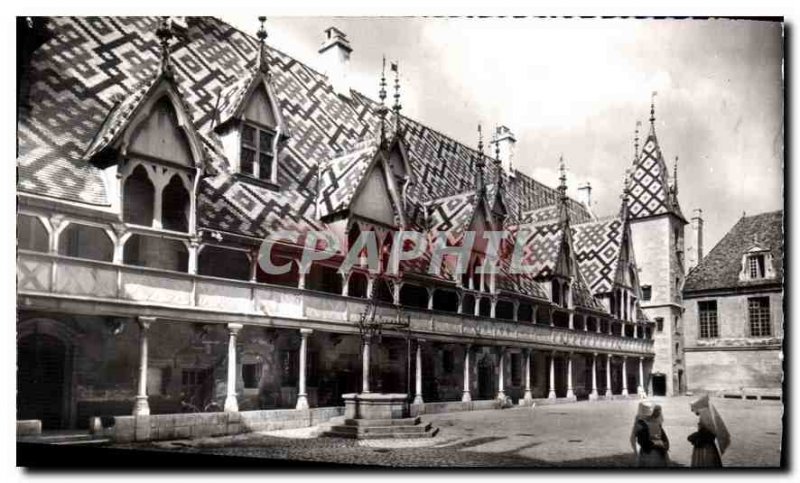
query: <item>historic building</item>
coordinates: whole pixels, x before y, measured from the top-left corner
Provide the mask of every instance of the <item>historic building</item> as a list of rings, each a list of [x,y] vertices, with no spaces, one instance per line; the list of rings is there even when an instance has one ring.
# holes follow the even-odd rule
[[[687,276],[683,292],[685,307],[685,349],[688,386],[689,391],[708,392],[728,397],[759,397],[782,398],[783,364],[783,277],[784,273],[783,212],[777,211],[750,216],[743,216]]]
[[[666,173],[653,126],[616,214],[596,219],[585,205],[567,197],[563,162],[559,188],[552,189],[514,168],[514,135],[503,126],[474,149],[401,114],[400,87],[395,76],[390,108],[383,73],[377,101],[348,87],[347,65],[353,49],[343,32],[328,28],[320,52],[323,74],[266,45],[264,25],[253,39],[216,18],[31,18],[18,21],[18,419],[40,419],[46,428],[86,427],[91,417],[213,411],[232,413],[281,408],[340,406],[342,394],[359,391],[410,393],[417,404],[485,401],[617,397],[644,392],[653,363],[670,393],[675,369],[669,336],[654,331],[653,316],[670,335],[679,316],[680,252],[683,222],[673,191],[667,192]],[[506,230],[500,253],[519,248],[529,272],[516,274],[503,255],[494,274],[479,271],[489,252],[486,244],[465,245],[465,233]],[[304,236],[322,229],[334,234],[340,249],[305,272],[299,269]],[[432,241],[420,257],[387,269],[388,257],[399,230],[417,230]],[[361,262],[343,274],[338,265],[364,231],[377,235],[381,263],[377,273]],[[275,245],[270,262],[290,269],[281,275],[266,273],[258,259],[263,239],[282,230],[300,235]],[[450,250],[462,250],[467,273],[453,272],[453,257],[433,257],[434,239]],[[378,334],[364,334],[362,316],[375,309],[378,318],[397,323]]]
[[[681,294],[684,278],[684,228],[687,223],[678,204],[677,156],[674,163],[672,180],[670,184],[668,170],[656,135],[655,114],[651,104],[649,133],[639,151],[637,135],[629,200],[630,224],[641,286],[641,307],[649,319],[655,322],[655,357],[650,382],[653,395],[675,395],[685,390],[685,377],[682,356],[682,323],[683,310]]]

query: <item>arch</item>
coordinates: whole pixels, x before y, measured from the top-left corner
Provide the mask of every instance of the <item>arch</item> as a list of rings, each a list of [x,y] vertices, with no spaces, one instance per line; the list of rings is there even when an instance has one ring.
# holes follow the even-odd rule
[[[249,280],[250,276],[250,260],[246,252],[239,250],[228,249],[216,246],[206,246],[199,252],[198,259],[198,274],[203,275],[224,278],[239,280]]]
[[[283,286],[297,288],[299,284],[299,263],[290,253],[280,253],[272,250],[270,254],[270,258],[273,265],[278,266],[289,264],[289,271],[283,274],[271,274],[264,271],[258,263],[256,278],[258,283],[263,283]]]
[[[185,232],[189,231],[189,218],[190,196],[179,175],[175,174],[164,188],[162,192],[162,212],[161,216],[162,228],[169,230]]]
[[[475,304],[475,296],[471,294],[464,294],[462,302],[462,313],[470,315],[474,314]]]
[[[433,309],[450,312],[458,312],[458,295],[454,290],[436,289],[433,294]]]
[[[60,235],[59,241],[58,254],[67,256],[109,262],[113,261],[114,245],[107,232],[101,227],[85,225],[77,223],[70,223]]]
[[[528,303],[520,303],[518,309],[518,321],[523,322],[533,322],[534,310],[532,304]]]
[[[173,239],[134,234],[126,241],[123,252],[123,260],[125,264],[173,271],[184,272],[188,271],[188,250],[182,241]]]
[[[131,173],[125,180],[123,190],[123,218],[125,222],[145,226],[152,226],[154,217],[154,207],[155,191],[154,186],[149,177],[145,168],[140,164],[135,167]]]
[[[506,300],[498,300],[496,304],[496,308],[495,315],[497,319],[514,320],[514,315],[515,307],[513,302]]]
[[[561,288],[559,280],[553,279],[551,282],[551,296],[552,302],[556,305],[561,305]]]
[[[39,252],[48,253],[50,244],[49,239],[49,234],[45,226],[39,218],[31,215],[19,214],[17,218],[17,243],[19,249],[29,250]]]
[[[367,298],[367,274],[360,272],[352,271],[348,279],[348,295],[352,297]]]
[[[332,266],[314,263],[306,275],[305,286],[306,289],[335,294],[342,294],[342,279],[337,269]]]
[[[390,303],[394,302],[392,287],[388,281],[380,277],[373,280],[373,289],[375,292],[375,299],[379,301]]]
[[[401,288],[400,293],[400,304],[404,306],[421,308],[426,309],[428,306],[428,299],[429,295],[427,289],[418,285],[408,283],[404,283]]]

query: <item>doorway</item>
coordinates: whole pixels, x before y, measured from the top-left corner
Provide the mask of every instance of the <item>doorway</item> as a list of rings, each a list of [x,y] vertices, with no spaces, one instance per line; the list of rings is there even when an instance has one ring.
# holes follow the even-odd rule
[[[666,396],[666,376],[662,374],[652,374],[652,380],[653,396]]]
[[[17,402],[17,419],[41,419],[43,429],[61,429],[67,426],[65,409],[67,373],[67,347],[61,340],[53,336],[39,333],[34,333],[20,339],[18,343]]]
[[[490,360],[489,356],[484,356],[478,365],[478,395],[481,400],[493,399],[495,395],[494,379],[494,365]]]

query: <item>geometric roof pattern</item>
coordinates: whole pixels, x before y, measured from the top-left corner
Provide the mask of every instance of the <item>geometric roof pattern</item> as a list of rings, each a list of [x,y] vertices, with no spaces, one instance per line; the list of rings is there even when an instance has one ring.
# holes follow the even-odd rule
[[[634,167],[630,182],[630,192],[628,209],[630,218],[637,219],[675,212],[669,186],[667,170],[655,132],[653,124],[642,148]]]
[[[784,255],[783,210],[741,217],[728,233],[705,255],[700,263],[688,273],[684,286],[684,292],[718,289],[730,289],[768,285],[782,284],[784,271]],[[768,250],[772,257],[772,262],[775,278],[768,278],[752,280],[739,280],[743,256],[753,248]]]
[[[573,232],[574,250],[581,272],[593,293],[610,293],[614,285],[620,253],[623,241],[623,221],[617,217],[610,218],[573,225]]]

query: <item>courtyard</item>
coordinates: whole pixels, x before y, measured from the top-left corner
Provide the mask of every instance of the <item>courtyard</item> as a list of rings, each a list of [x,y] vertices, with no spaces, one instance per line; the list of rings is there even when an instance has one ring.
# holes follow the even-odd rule
[[[435,438],[410,440],[397,439],[357,441],[337,438],[317,437],[319,427],[256,433],[225,437],[184,440],[123,446],[141,449],[326,463],[413,467],[635,467],[635,458],[629,442],[631,428],[638,402],[633,399],[565,404],[538,405],[533,408],[520,408],[427,415],[422,418],[440,429]],[[722,458],[726,467],[778,467],[780,463],[783,407],[781,402],[728,399],[712,399],[732,435],[732,444]],[[664,410],[664,428],[671,442],[670,457],[674,467],[689,467],[692,449],[686,437],[696,429],[696,418],[689,410],[690,397],[653,398]]]

